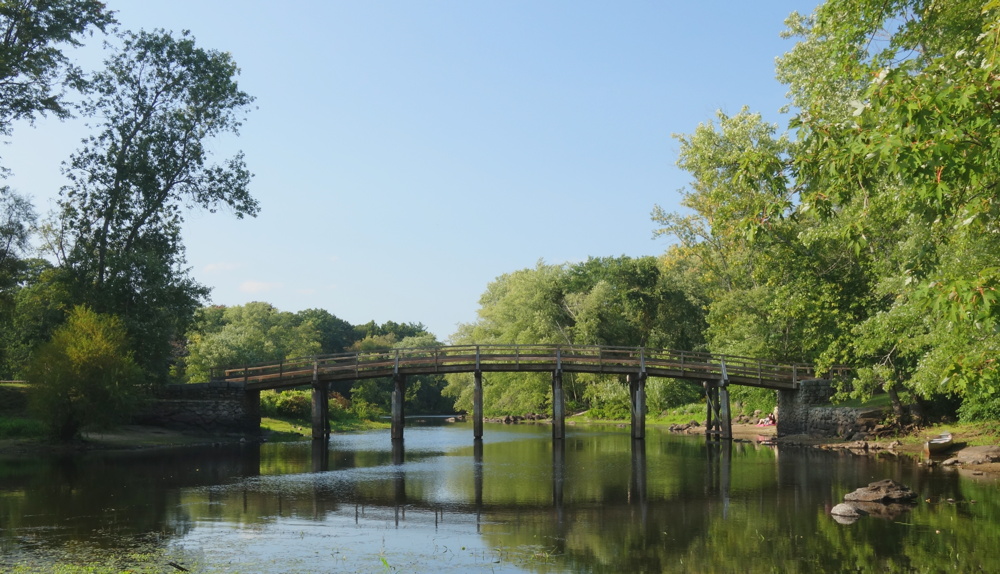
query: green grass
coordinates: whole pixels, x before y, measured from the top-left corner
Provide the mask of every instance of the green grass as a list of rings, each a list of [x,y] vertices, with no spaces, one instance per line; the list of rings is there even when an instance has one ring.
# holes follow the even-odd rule
[[[46,429],[42,423],[28,415],[28,383],[7,381],[0,383],[0,439],[36,438],[45,435]]]
[[[899,437],[900,442],[907,445],[923,444],[927,439],[945,432],[951,432],[956,443],[966,446],[983,446],[1000,444],[1000,433],[995,422],[957,423],[937,424],[923,428],[912,434]]]
[[[861,399],[851,399],[841,402],[833,404],[830,406],[850,408],[891,408],[891,402],[888,394],[883,393],[874,395],[867,400],[862,401]]]
[[[646,423],[650,425],[661,425],[684,424],[694,420],[701,422],[706,418],[706,407],[704,403],[692,403],[657,414],[647,413]],[[568,416],[567,421],[579,423],[610,424],[630,424],[632,419],[601,419],[589,416],[589,410],[579,414]]]
[[[0,416],[0,439],[29,438],[38,438],[46,435],[46,428],[42,422],[35,419],[23,417],[12,417]]]
[[[5,416],[24,416],[27,410],[28,400],[28,387],[27,383],[21,382],[4,382],[0,384],[0,417]]]
[[[279,417],[261,417],[261,429],[270,432],[272,441],[291,440],[297,440],[303,437],[311,437],[311,421]],[[386,422],[357,419],[349,419],[347,420],[331,420],[331,432],[344,432],[364,430],[389,428],[390,424]]]

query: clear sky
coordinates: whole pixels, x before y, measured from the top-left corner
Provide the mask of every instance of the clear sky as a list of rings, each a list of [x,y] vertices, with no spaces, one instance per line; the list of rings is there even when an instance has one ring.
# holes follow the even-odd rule
[[[191,30],[200,46],[230,52],[241,68],[240,87],[258,99],[239,137],[213,143],[219,162],[241,149],[255,177],[250,188],[262,207],[257,219],[238,220],[230,213],[189,212],[183,235],[194,279],[212,288],[211,303],[229,305],[266,300],[285,312],[320,307],[353,324],[375,321],[420,322],[444,342],[463,323],[475,321],[479,297],[495,277],[545,261],[552,264],[581,261],[589,256],[660,255],[669,241],[653,238],[652,206],[676,209],[687,176],[675,166],[678,146],[671,133],[689,133],[719,110],[735,114],[744,104],[784,126],[785,87],[774,80],[774,59],[793,46],[778,36],[791,11],[810,12],[817,2],[776,0],[747,1],[416,0],[395,1],[107,0],[125,29]],[[18,126],[9,144],[0,148],[3,164],[15,171],[7,184],[33,199],[38,212],[47,213],[64,182],[59,165],[77,148],[86,128],[81,123],[43,119],[34,126]],[[86,68],[98,65],[100,38],[77,56]]]

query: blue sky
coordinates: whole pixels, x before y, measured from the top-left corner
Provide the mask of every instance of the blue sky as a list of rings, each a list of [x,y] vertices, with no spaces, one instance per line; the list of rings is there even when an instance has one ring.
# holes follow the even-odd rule
[[[493,278],[543,261],[554,264],[586,260],[587,256],[660,255],[669,241],[653,238],[652,206],[676,209],[687,176],[675,166],[678,146],[670,134],[689,133],[720,110],[735,114],[744,105],[783,125],[784,87],[774,79],[774,59],[793,46],[779,37],[785,17],[794,10],[810,13],[816,2],[499,0],[408,1],[108,0],[125,29],[191,30],[200,46],[230,52],[241,68],[240,85],[257,100],[239,137],[212,142],[219,162],[242,149],[254,177],[251,189],[263,208],[256,219],[237,220],[231,213],[189,212],[183,234],[193,277],[212,288],[212,303],[230,305],[266,300],[285,312],[320,307],[354,324],[376,321],[421,322],[443,342],[463,323],[475,321],[479,297]],[[0,148],[3,164],[15,171],[7,184],[33,199],[39,213],[48,212],[64,181],[58,166],[75,150],[86,131],[81,121],[45,120],[17,127],[10,143]],[[85,67],[98,65],[100,38],[76,56]]]

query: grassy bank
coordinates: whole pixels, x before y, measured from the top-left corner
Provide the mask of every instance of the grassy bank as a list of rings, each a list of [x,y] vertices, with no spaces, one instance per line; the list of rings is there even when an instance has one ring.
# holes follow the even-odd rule
[[[45,426],[38,420],[28,415],[28,384],[18,381],[5,381],[0,383],[0,439],[23,439],[40,438],[44,436],[46,431]]]
[[[280,417],[261,417],[261,431],[279,440],[283,438],[287,440],[293,440],[304,437],[311,437],[311,421]],[[345,419],[341,420],[331,420],[331,433],[389,428],[390,424],[386,422],[360,419]]]

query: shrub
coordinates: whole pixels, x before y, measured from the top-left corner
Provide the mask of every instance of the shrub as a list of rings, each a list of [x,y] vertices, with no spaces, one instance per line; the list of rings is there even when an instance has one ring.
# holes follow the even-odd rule
[[[993,421],[1000,420],[1000,393],[990,392],[994,389],[984,389],[980,387],[969,388],[963,397],[961,405],[958,409],[959,419],[963,422],[988,421]]]
[[[703,396],[703,390],[695,384],[676,380],[657,378],[649,378],[646,383],[646,392],[647,408],[650,413],[658,413],[687,404],[698,402]]]
[[[54,331],[51,339],[35,352],[28,368],[31,407],[55,438],[65,441],[78,436],[81,429],[86,426],[105,428],[126,420],[132,413],[139,399],[142,374],[127,346],[127,336],[122,321],[115,316],[96,313],[87,307],[79,306],[71,310],[65,323]]]
[[[357,418],[364,420],[375,420],[385,414],[383,410],[376,405],[368,402],[360,398],[356,398],[352,401],[352,405],[351,409]]]
[[[307,420],[311,418],[312,406],[311,391],[297,390],[285,390],[281,391],[271,390],[261,391],[261,413],[266,416]]]
[[[610,380],[604,379],[588,385],[584,392],[584,396],[590,404],[590,414],[593,418],[618,420],[630,418],[631,412],[628,387],[617,380]]]
[[[777,404],[777,398],[776,391],[770,389],[751,387],[740,385],[729,385],[730,399],[730,403],[733,407],[733,415],[741,414],[735,410],[736,405],[742,405],[742,414],[752,414],[756,409],[763,413],[769,413],[773,411]]]

